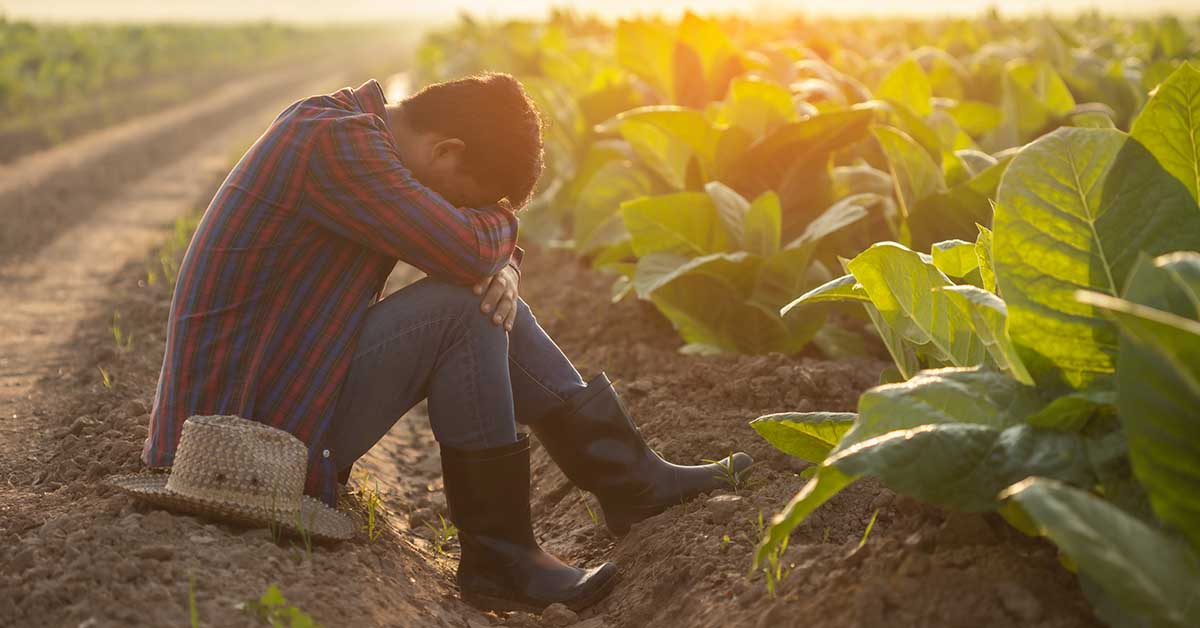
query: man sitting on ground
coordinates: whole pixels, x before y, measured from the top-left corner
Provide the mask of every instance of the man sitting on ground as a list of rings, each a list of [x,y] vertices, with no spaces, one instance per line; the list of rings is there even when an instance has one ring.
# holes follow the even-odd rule
[[[283,112],[240,160],[213,198],[183,259],[171,308],[166,349],[143,458],[151,467],[171,466],[183,423],[191,415],[237,415],[289,431],[309,448],[306,492],[333,506],[352,466],[410,407],[427,398],[431,426],[440,445],[447,502],[462,545],[458,577],[462,597],[481,608],[538,611],[558,601],[578,610],[600,600],[615,584],[616,568],[611,563],[585,570],[569,566],[540,550],[532,532],[529,501],[529,442],[515,424],[528,425],[572,483],[597,495],[609,530],[622,535],[635,523],[722,484],[715,465],[677,466],[650,451],[603,373],[586,384],[518,295],[522,250],[517,247],[518,209],[529,200],[543,168],[542,126],[538,112],[516,79],[504,74],[486,74],[429,86],[404,101],[388,105],[377,81],[298,101]],[[398,259],[414,265],[429,276],[381,300],[379,293]],[[731,462],[736,471],[750,465],[749,456],[738,453]]]

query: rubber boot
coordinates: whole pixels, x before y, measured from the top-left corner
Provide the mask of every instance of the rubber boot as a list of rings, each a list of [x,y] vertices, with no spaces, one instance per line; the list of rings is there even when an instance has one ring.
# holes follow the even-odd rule
[[[714,464],[683,466],[665,461],[647,445],[625,408],[607,376],[602,373],[586,384],[586,388],[565,399],[562,407],[531,427],[552,458],[575,485],[596,495],[600,503],[608,529],[616,536],[625,535],[633,524],[706,492],[730,485],[730,473],[739,474],[752,464],[752,458],[741,451]]]
[[[457,529],[462,552],[456,579],[464,601],[483,610],[540,612],[551,604],[559,601],[577,612],[597,602],[610,592],[617,579],[617,568],[612,562],[588,569],[578,569],[565,564],[540,548],[533,535],[529,499],[530,495],[529,436],[522,434],[515,444],[483,450],[464,450],[442,447],[441,454],[445,492],[452,520]]]

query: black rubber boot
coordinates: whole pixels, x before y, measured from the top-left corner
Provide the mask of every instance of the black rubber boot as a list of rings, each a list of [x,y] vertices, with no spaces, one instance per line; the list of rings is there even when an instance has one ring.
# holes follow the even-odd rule
[[[739,452],[714,464],[683,466],[665,461],[646,444],[606,375],[602,373],[587,384],[586,388],[565,400],[562,407],[531,427],[553,459],[575,485],[596,495],[602,508],[607,527],[615,536],[625,535],[633,524],[706,492],[729,485],[729,472],[740,473],[754,462],[749,455]]]
[[[485,610],[539,612],[559,601],[577,612],[597,602],[610,592],[617,579],[617,568],[612,562],[584,570],[566,565],[540,548],[532,532],[529,498],[530,494],[529,445],[528,435],[521,434],[517,443],[496,448],[469,451],[442,447],[441,454],[445,491],[452,521],[458,529],[461,552],[457,578],[462,598],[470,604]]]

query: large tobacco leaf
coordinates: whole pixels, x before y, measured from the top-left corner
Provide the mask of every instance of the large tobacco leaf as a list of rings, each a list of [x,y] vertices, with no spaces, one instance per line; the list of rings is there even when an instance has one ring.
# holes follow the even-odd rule
[[[1200,70],[1186,61],[1160,85],[1133,124],[1131,134],[1153,154],[1163,168],[1181,181],[1195,199],[1200,201]]]
[[[1131,277],[1124,300],[1091,293],[1080,297],[1108,311],[1122,331],[1118,361],[1117,386],[1119,415],[1128,439],[1129,454],[1136,477],[1146,490],[1154,513],[1200,548],[1200,321],[1200,253],[1180,253],[1160,257],[1152,262],[1144,260]]]
[[[1116,605],[1120,613],[1104,613],[1110,618],[1115,615],[1144,626],[1184,628],[1194,626],[1200,617],[1200,593],[1197,588],[1200,577],[1200,559],[1186,545],[1095,495],[1050,479],[1033,478],[1017,484],[1005,491],[1002,496],[1015,501],[1032,521],[1039,533],[1051,539],[1078,568],[1080,574],[1106,593],[1106,601]]]
[[[1200,248],[1200,210],[1184,186],[1164,170],[1142,145],[1119,131],[1107,129],[1061,128],[1024,148],[1009,166],[1000,185],[994,223],[993,256],[998,288],[1008,305],[1011,337],[1032,377],[1039,385],[1060,391],[1110,385],[1117,347],[1117,329],[1089,304],[1074,300],[1076,290],[1092,290],[1116,297],[1139,254],[1155,255],[1174,250]]]
[[[1077,434],[1055,430],[1045,430],[1022,424],[1002,429],[986,425],[962,423],[941,423],[890,432],[837,451],[824,462],[850,477],[869,475],[878,478],[895,491],[943,506],[965,511],[984,511],[998,508],[1000,491],[1013,483],[1031,476],[1049,477],[1084,486],[1092,480],[1092,472],[1087,460],[1085,440]]]
[[[948,368],[922,371],[904,383],[883,385],[867,390],[858,401],[858,417],[853,427],[836,447],[838,451],[887,433],[932,424],[969,423],[1002,429],[1020,424],[1030,415],[1040,410],[1046,403],[1034,388],[1021,384],[1005,374],[981,368]]]

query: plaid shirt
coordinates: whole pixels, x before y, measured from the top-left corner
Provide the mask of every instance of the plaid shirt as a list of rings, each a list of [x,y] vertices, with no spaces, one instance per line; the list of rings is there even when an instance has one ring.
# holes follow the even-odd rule
[[[245,154],[220,187],[199,224],[181,265],[169,316],[165,354],[142,458],[150,466],[171,466],[184,419],[196,414],[233,414],[263,422],[294,434],[309,447],[309,470],[305,491],[331,505],[336,502],[336,472],[353,461],[338,461],[327,447],[332,415],[364,320],[397,260],[403,260],[436,277],[461,284],[473,283],[520,259],[515,244],[519,222],[513,213],[494,206],[480,210],[456,208],[416,180],[401,162],[388,125],[383,91],[373,79],[359,87],[301,100],[284,111]]]

